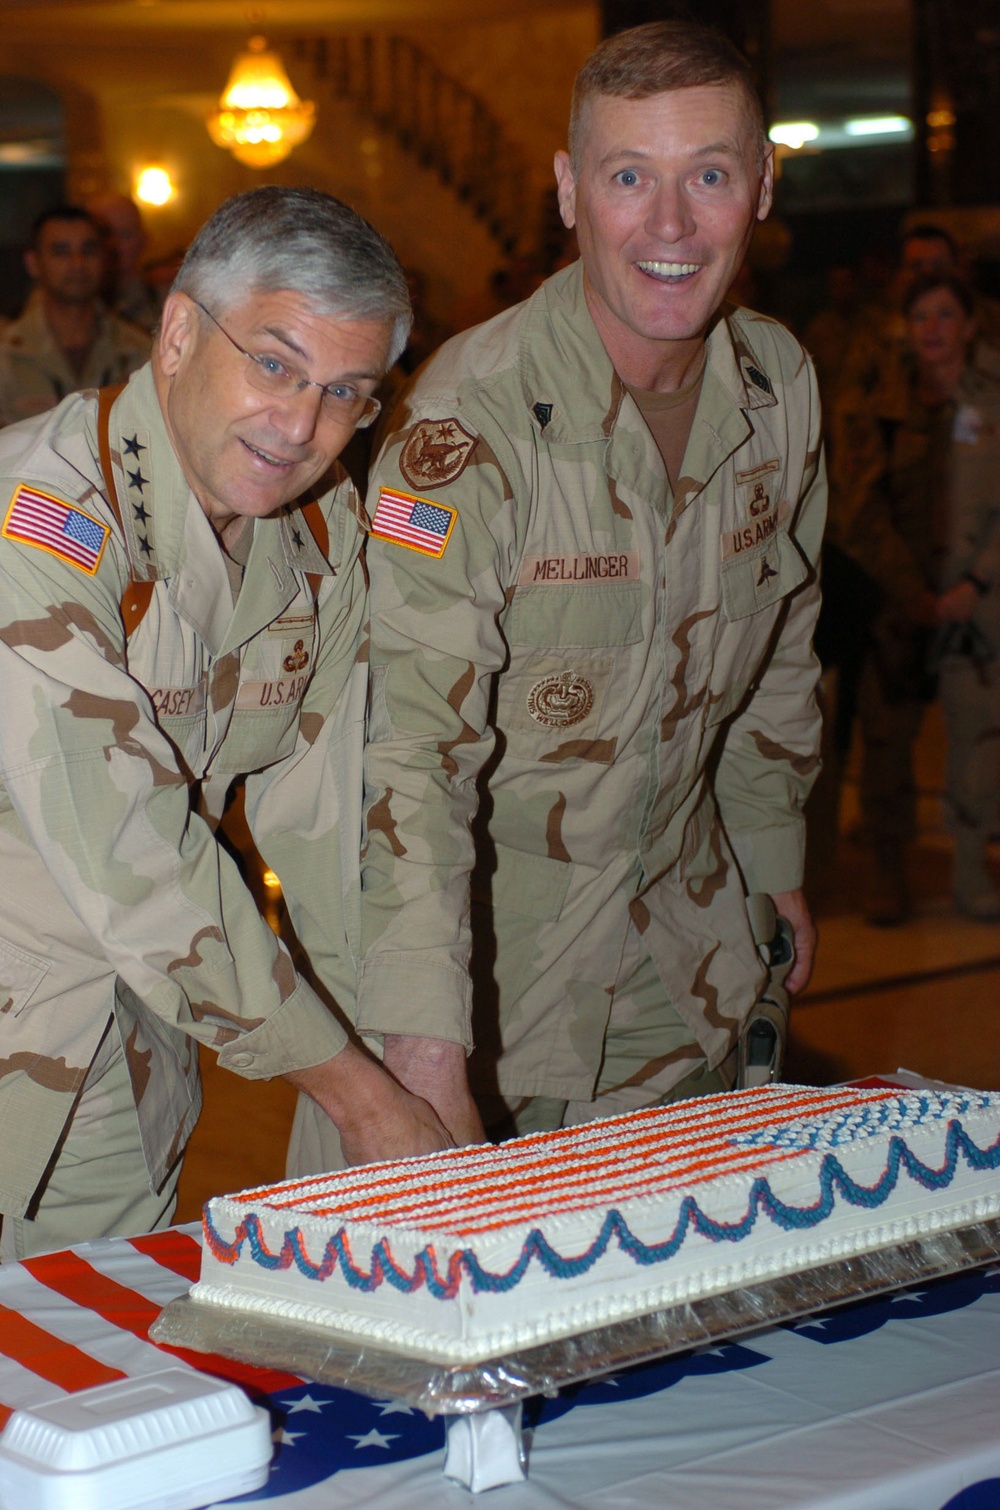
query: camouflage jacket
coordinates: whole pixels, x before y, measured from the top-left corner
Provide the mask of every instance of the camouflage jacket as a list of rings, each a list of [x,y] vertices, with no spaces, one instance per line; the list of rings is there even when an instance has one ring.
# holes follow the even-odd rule
[[[591,1096],[628,919],[635,919],[672,1000],[715,1065],[726,1055],[763,977],[748,926],[744,894],[799,886],[804,846],[800,808],[816,765],[818,735],[811,633],[819,601],[816,574],[825,500],[815,385],[809,360],[783,327],[743,310],[718,318],[710,335],[703,389],[675,495],[649,431],[613,369],[586,308],[579,265],[554,276],[527,303],[448,343],[419,375],[397,411],[370,490],[373,659],[358,1025],[364,1032],[413,1032],[470,1043],[470,890],[483,925],[474,948],[497,990],[475,1021],[477,1044],[503,1042],[498,1084],[507,1093]]]
[[[33,297],[19,319],[7,327],[0,337],[0,425],[7,425],[49,410],[72,392],[122,383],[149,359],[150,342],[148,335],[129,321],[102,309],[99,314],[96,338],[88,354],[83,372],[78,377],[51,333],[40,297]]]
[[[969,365],[952,400],[932,407],[919,400],[915,370],[910,369],[903,402],[879,389],[872,396],[866,421],[870,436],[870,448],[879,458],[879,467],[855,515],[850,543],[852,553],[878,584],[885,596],[878,634],[925,635],[918,622],[925,592],[942,593],[954,587],[969,573],[984,586],[973,620],[999,652],[1000,622],[1000,379]]]
[[[320,1062],[344,1047],[345,1033],[276,940],[213,831],[232,779],[247,772],[246,812],[260,851],[280,876],[297,931],[319,978],[335,999],[351,1004],[358,939],[358,838],[361,828],[361,740],[366,690],[366,592],[358,553],[362,537],[353,489],[344,482],[321,501],[329,526],[329,565],[296,509],[257,522],[237,606],[217,539],[181,472],[162,422],[149,368],[144,368],[113,405],[109,440],[124,531],[103,494],[93,394],[71,396],[53,412],[0,435],[2,610],[0,614],[0,864],[6,879],[0,913],[0,1210],[20,1215],[43,1172],[112,1010],[126,1049],[151,1180],[159,1184],[193,1127],[199,1106],[196,1040],[215,1048],[225,1066],[253,1079]],[[134,575],[154,583],[146,615],[126,640],[120,605]],[[306,574],[322,574],[317,597]]]

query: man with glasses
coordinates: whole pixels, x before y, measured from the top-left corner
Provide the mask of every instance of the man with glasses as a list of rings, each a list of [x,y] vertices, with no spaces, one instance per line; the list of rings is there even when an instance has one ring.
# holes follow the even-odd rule
[[[198,234],[167,300],[152,360],[122,389],[69,397],[50,414],[11,428],[1,437],[0,620],[0,861],[6,881],[0,915],[0,1255],[15,1258],[93,1236],[153,1229],[170,1221],[181,1154],[199,1111],[198,1042],[217,1050],[221,1064],[251,1079],[284,1075],[335,1119],[354,1161],[429,1151],[451,1141],[433,1112],[348,1041],[340,1013],[352,1001],[358,922],[357,872],[366,663],[361,508],[334,460],[350,436],[379,412],[372,391],[405,342],[410,319],[404,276],[388,244],[347,206],[314,191],[266,188],[229,200]],[[233,781],[245,775],[248,824],[262,854],[277,873],[312,974],[308,984],[267,926],[215,832]]]

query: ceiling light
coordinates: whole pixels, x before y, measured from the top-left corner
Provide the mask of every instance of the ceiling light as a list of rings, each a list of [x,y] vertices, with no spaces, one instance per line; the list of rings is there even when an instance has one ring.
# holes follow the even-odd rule
[[[849,119],[844,122],[845,133],[852,137],[896,135],[910,135],[912,131],[912,123],[908,118],[901,116],[884,116]]]
[[[773,125],[768,134],[772,142],[797,150],[807,142],[815,140],[819,135],[819,127],[811,122],[783,122]]]
[[[143,204],[160,207],[168,203],[176,196],[176,189],[167,170],[160,166],[150,165],[142,168],[137,173],[135,183],[135,197]]]
[[[283,160],[311,134],[315,120],[315,107],[312,101],[300,101],[276,52],[268,49],[264,37],[257,36],[250,39],[247,49],[236,58],[218,107],[207,119],[208,130],[216,144],[231,151],[238,160],[252,167],[268,167]]]

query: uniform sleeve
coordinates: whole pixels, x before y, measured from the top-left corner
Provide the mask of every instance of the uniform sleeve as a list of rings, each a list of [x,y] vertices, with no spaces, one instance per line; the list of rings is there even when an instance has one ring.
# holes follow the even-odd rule
[[[826,512],[826,477],[819,430],[819,405],[810,365],[808,395],[801,395],[809,419],[800,497],[794,502],[793,538],[814,569],[805,584],[790,596],[771,653],[748,704],[728,728],[715,777],[715,798],[749,892],[776,893],[801,887],[805,852],[803,805],[819,768],[820,716],[814,692],[820,669],[811,645],[820,603],[817,571]]]
[[[277,874],[295,931],[328,1002],[349,1018],[353,1016],[360,933],[360,855],[362,799],[362,752],[368,679],[367,590],[360,549],[364,534],[346,500],[353,491],[347,484],[337,495],[336,514],[331,523],[330,558],[338,563],[338,576],[324,579],[318,601],[319,645],[314,673],[304,695],[295,750],[283,760],[246,778],[246,813],[257,848]]]
[[[363,958],[359,984],[358,1027],[372,1033],[399,1032],[441,1038],[471,1046],[469,879],[474,855],[470,824],[478,804],[476,780],[495,748],[488,713],[493,676],[505,665],[506,646],[498,624],[514,559],[513,457],[498,458],[499,435],[490,444],[464,413],[456,437],[467,453],[457,476],[422,492],[439,513],[429,517],[450,534],[439,555],[407,545],[390,495],[421,496],[400,461],[452,420],[445,410],[439,419],[407,415],[406,425],[390,438],[374,469],[367,502],[376,532],[368,547],[372,600],[372,693],[366,764],[366,843],[362,869]],[[381,519],[399,541],[377,538]]]
[[[219,1052],[220,1062],[250,1077],[266,1077],[322,1061],[342,1049],[346,1037],[307,984],[301,981],[209,827],[192,811],[190,789],[142,687],[127,672],[119,604],[125,574],[111,541],[94,576],[41,549],[0,539],[0,577],[4,581],[0,658],[5,713],[0,725],[0,767],[6,798],[52,879],[112,967],[154,1014]]]

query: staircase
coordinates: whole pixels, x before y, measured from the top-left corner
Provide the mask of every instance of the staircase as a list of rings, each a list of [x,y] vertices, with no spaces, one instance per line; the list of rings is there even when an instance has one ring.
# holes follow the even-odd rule
[[[535,250],[542,234],[542,210],[531,190],[531,171],[524,152],[509,136],[481,99],[445,73],[420,48],[406,38],[380,35],[350,35],[333,38],[299,39],[292,44],[298,59],[310,66],[318,82],[327,86],[335,98],[348,101],[456,194],[484,224],[505,255]]]

